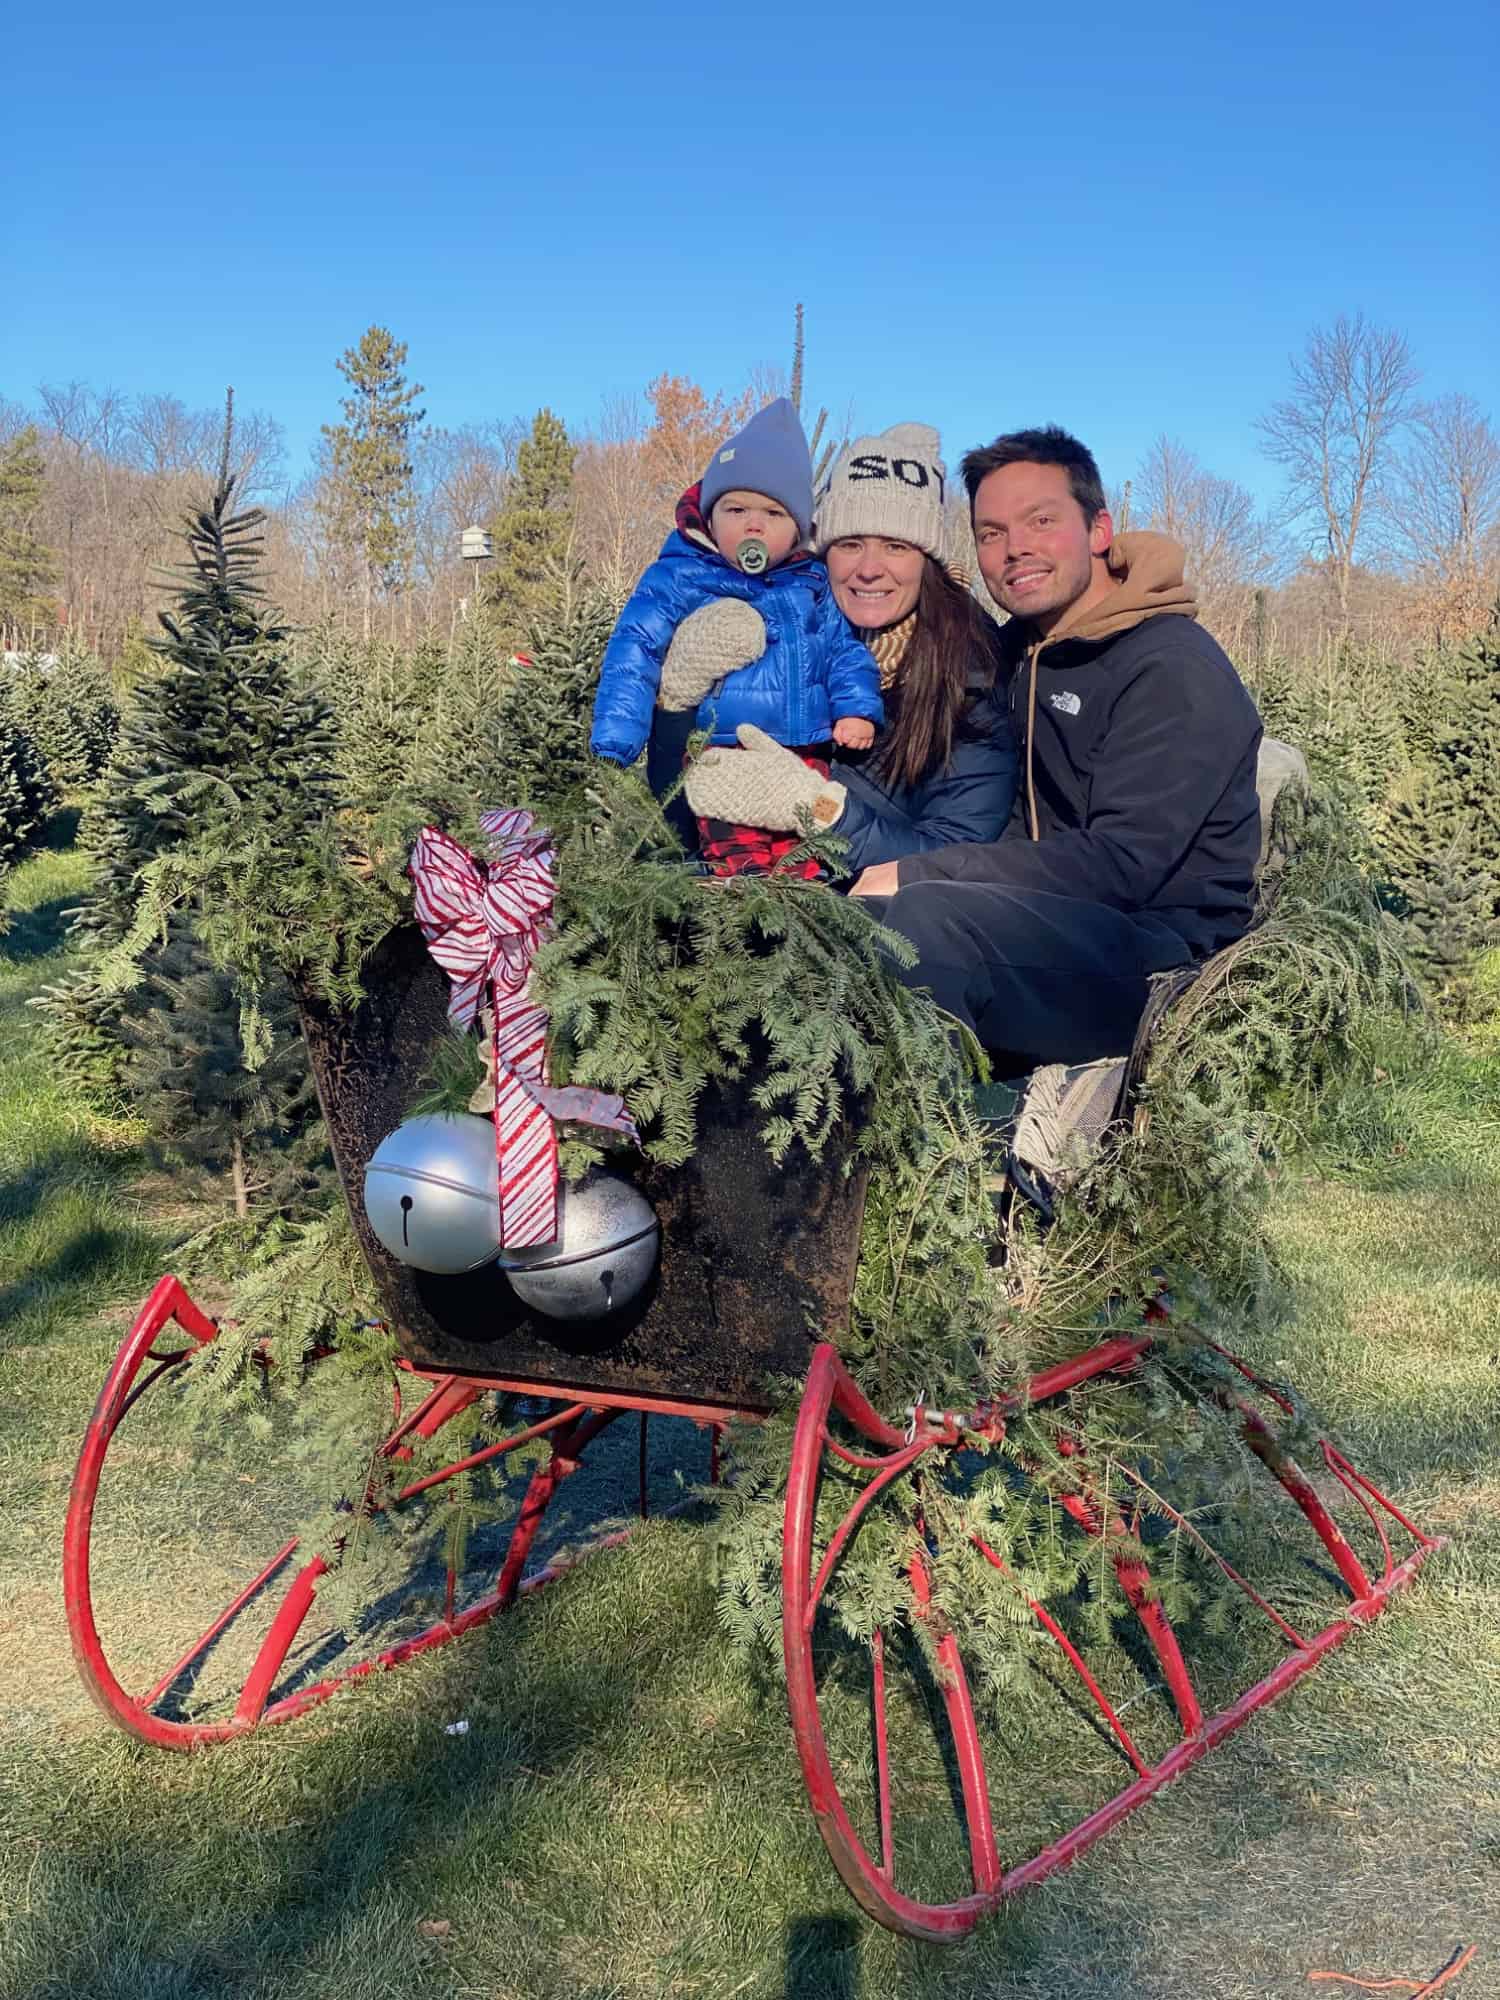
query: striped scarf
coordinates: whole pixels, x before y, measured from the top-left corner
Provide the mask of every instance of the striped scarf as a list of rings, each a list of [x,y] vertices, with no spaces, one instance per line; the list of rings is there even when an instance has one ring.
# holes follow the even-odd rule
[[[856,627],[857,635],[874,657],[879,673],[879,684],[882,692],[889,691],[896,681],[916,627],[917,611],[915,606],[908,614],[894,625],[874,630]]]

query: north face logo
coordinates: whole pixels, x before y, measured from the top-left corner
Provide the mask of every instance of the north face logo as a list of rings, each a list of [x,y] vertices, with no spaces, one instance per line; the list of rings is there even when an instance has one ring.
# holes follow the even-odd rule
[[[1050,704],[1056,709],[1071,716],[1075,716],[1081,712],[1081,698],[1072,691],[1053,692],[1049,697]]]

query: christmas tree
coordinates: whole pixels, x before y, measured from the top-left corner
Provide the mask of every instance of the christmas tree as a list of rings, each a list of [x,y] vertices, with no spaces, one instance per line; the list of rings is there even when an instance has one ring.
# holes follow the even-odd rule
[[[325,699],[302,680],[291,663],[287,633],[265,604],[260,578],[262,512],[236,509],[230,462],[232,409],[216,489],[206,505],[183,523],[189,561],[179,568],[175,608],[160,617],[165,636],[152,642],[166,670],[142,684],[83,835],[100,863],[85,925],[107,943],[125,939],[138,915],[146,870],[179,848],[192,848],[201,862],[253,866],[256,857],[276,853],[285,865],[321,838],[336,809],[333,720]],[[265,916],[273,919],[277,905],[273,881],[257,879],[257,894],[273,897]],[[212,921],[218,910],[209,906],[199,914]]]
[[[23,724],[35,743],[56,789],[64,795],[77,794],[98,779],[109,760],[120,725],[120,712],[108,674],[96,656],[72,640],[66,640],[57,655],[25,655],[16,665],[17,705]]]
[[[246,1145],[258,1133],[282,1147],[314,1116],[300,1040],[290,1032],[288,987],[263,943],[274,936],[278,958],[295,958],[297,936],[316,949],[319,934],[300,923],[295,901],[300,861],[328,843],[337,800],[328,705],[293,670],[284,630],[266,607],[259,578],[261,514],[234,507],[231,404],[216,490],[184,523],[189,559],[179,570],[175,606],[161,617],[163,672],[143,682],[83,827],[97,864],[93,891],[80,920],[89,945],[82,965],[47,997],[53,1059],[104,1095],[122,1084],[136,1098],[159,1138],[185,1157],[221,1162],[236,1179],[237,1203],[253,1190]],[[248,893],[243,912],[232,910],[221,885],[232,876]]]
[[[1417,760],[1415,777],[1393,797],[1378,829],[1392,906],[1401,920],[1410,951],[1443,1005],[1460,1015],[1467,1009],[1471,977],[1481,953],[1496,941],[1500,907],[1500,800],[1495,779],[1500,770],[1500,626],[1455,653],[1430,659],[1402,692],[1408,741]]]
[[[122,1077],[161,1158],[226,1182],[236,1217],[244,1218],[255,1200],[284,1213],[313,1184],[317,1141],[308,1142],[318,1114],[294,1004],[284,980],[271,981],[252,1011],[229,974],[211,965],[187,922],[176,921],[165,944],[152,953],[144,981],[124,1015],[119,1032],[125,1051]]]
[[[513,663],[499,690],[497,733],[514,802],[545,810],[546,799],[566,794],[584,781],[593,764],[588,752],[589,728],[601,661],[614,623],[614,609],[603,593],[586,583],[580,566],[564,559],[554,564],[543,580],[546,590],[538,617],[528,633],[524,658]]]
[[[42,542],[37,521],[46,476],[37,428],[28,425],[0,449],[0,634],[8,635],[5,643],[28,644],[35,627],[50,624],[58,610],[45,594],[56,578],[57,566],[53,552]]]
[[[364,641],[370,642],[374,594],[389,595],[406,587],[412,554],[413,470],[410,453],[425,411],[412,407],[424,391],[404,376],[408,348],[382,327],[373,326],[336,363],[351,391],[343,401],[344,423],[323,428],[329,460],[319,503],[331,541],[350,561],[360,582]]]
[[[0,867],[7,867],[35,841],[56,801],[56,793],[43,757],[29,729],[16,673],[0,669]]]

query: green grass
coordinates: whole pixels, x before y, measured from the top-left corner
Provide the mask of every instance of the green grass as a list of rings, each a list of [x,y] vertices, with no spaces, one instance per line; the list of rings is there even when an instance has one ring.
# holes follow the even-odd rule
[[[1481,1948],[1457,2000],[1500,1993],[1500,1137],[1489,1072],[1458,1057],[1401,1104],[1349,1105],[1344,1149],[1324,1177],[1287,1176],[1276,1224],[1300,1303],[1272,1368],[1296,1381],[1366,1471],[1454,1543],[1398,1609],[1063,1876],[947,1952],[907,1945],[864,1923],[844,1896],[812,1828],[775,1674],[750,1675],[719,1639],[698,1529],[664,1521],[471,1640],[345,1694],[301,1722],[192,1758],[138,1750],[95,1715],[72,1675],[60,1607],[59,1546],[71,1461],[111,1351],[186,1220],[168,1185],[145,1173],[127,1128],[95,1122],[47,1077],[24,1000],[66,960],[59,917],[82,887],[76,856],[47,851],[14,872],[16,923],[0,945],[0,1494],[9,1531],[0,1554],[0,1988],[5,2000],[253,2000],[458,1995],[500,2000],[776,1999],[1254,2000],[1306,1994],[1313,1967],[1383,1975],[1435,1970],[1460,1938]],[[127,1523],[102,1557],[115,1644],[144,1666],[275,1525],[276,1466],[251,1452],[208,1482],[146,1424],[112,1488]],[[1084,1784],[1083,1768],[1032,1763],[1023,1755],[992,1774],[1002,1845]],[[945,1822],[940,1771],[903,1766],[921,1839]],[[1380,1170],[1358,1173],[1377,1130]],[[1155,1729],[1149,1696],[1128,1717]]]

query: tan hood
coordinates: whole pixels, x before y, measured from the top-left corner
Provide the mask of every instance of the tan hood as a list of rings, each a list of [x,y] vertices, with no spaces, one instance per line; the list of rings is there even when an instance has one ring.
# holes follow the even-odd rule
[[[1117,636],[1153,616],[1167,614],[1196,618],[1199,610],[1192,587],[1184,579],[1184,549],[1175,539],[1157,532],[1138,530],[1116,535],[1106,560],[1111,575],[1120,579],[1119,586],[1106,597],[1092,603],[1075,622],[1071,615],[1064,617],[1047,636],[1048,645],[1064,637],[1095,641]]]
[[[1028,650],[1028,676],[1024,774],[1028,830],[1032,841],[1040,838],[1033,769],[1038,658],[1044,650],[1064,638],[1095,642],[1116,637],[1154,616],[1168,613],[1196,619],[1199,609],[1191,587],[1184,580],[1184,549],[1174,538],[1151,531],[1128,531],[1116,537],[1107,555],[1108,570],[1119,579],[1118,587],[1075,617],[1066,615],[1042,641],[1032,635]]]

